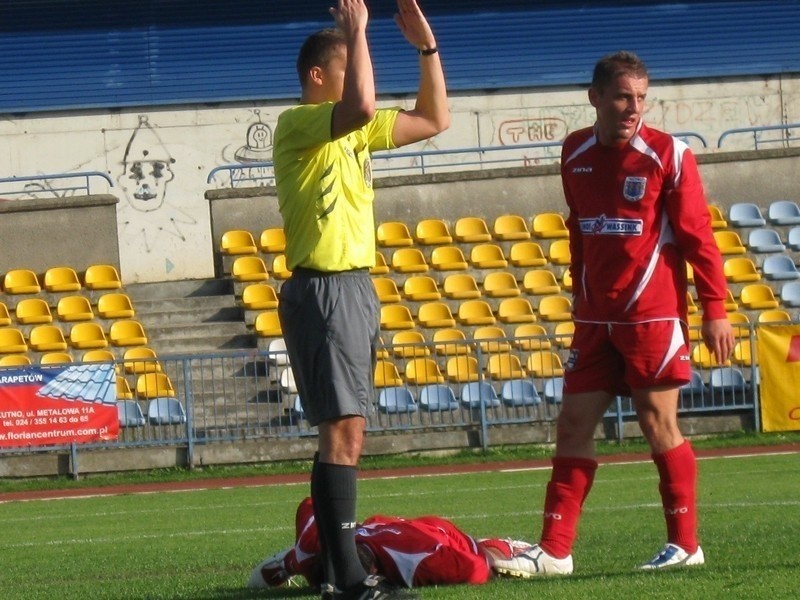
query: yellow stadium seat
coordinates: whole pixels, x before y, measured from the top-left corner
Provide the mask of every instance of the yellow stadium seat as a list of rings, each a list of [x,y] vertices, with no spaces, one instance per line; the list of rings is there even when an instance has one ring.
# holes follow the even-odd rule
[[[90,363],[96,363],[107,362],[112,363],[116,361],[116,357],[111,351],[104,349],[94,349],[84,352],[81,358],[81,362]]]
[[[384,247],[405,247],[412,246],[414,242],[412,238],[409,230],[405,223],[396,221],[381,223],[378,227],[376,233],[376,240],[379,246]]]
[[[162,367],[158,361],[156,353],[152,348],[145,346],[127,348],[123,356],[123,365],[126,372],[133,374],[138,374],[150,372],[158,372],[162,371]]]
[[[29,344],[32,349],[39,352],[60,351],[66,351],[67,347],[67,343],[61,330],[58,326],[50,325],[40,325],[35,327],[30,331],[29,338]]]
[[[91,322],[79,322],[72,326],[69,336],[69,342],[72,347],[80,349],[86,349],[105,348],[109,345],[104,332],[99,324]]]
[[[135,311],[130,298],[127,294],[119,292],[103,294],[98,300],[97,305],[98,314],[105,319],[129,319],[135,316]]]
[[[44,275],[43,282],[43,286],[46,291],[55,293],[80,291],[81,285],[78,275],[73,268],[66,266],[61,267],[54,267],[47,269]]]
[[[403,273],[421,273],[429,271],[429,266],[422,252],[417,248],[399,248],[392,253],[392,267],[395,271]]]
[[[514,331],[513,345],[518,348],[525,350],[545,350],[551,348],[551,342],[545,327],[537,323],[524,323],[517,326]]]
[[[701,341],[696,344],[692,349],[691,360],[694,365],[704,368],[709,368],[719,366],[728,366],[732,363],[728,359],[723,365],[719,365],[716,360],[709,351],[705,344]]]
[[[559,239],[553,241],[550,245],[548,252],[550,263],[557,265],[561,265],[568,266],[571,262],[571,251],[569,245],[569,240],[565,239]]]
[[[254,326],[257,335],[261,337],[282,337],[282,331],[280,321],[277,312],[273,311],[265,311],[259,313],[256,318]]]
[[[134,395],[127,380],[124,377],[118,376],[116,378],[116,394],[118,400],[129,400],[134,398]]]
[[[421,305],[418,310],[417,319],[420,325],[430,328],[436,328],[453,327],[455,324],[455,320],[449,307],[445,302],[429,302]]]
[[[22,324],[34,324],[51,323],[53,319],[48,303],[43,298],[26,298],[18,302],[15,310],[16,320]]]
[[[11,269],[4,275],[3,288],[6,294],[37,294],[41,292],[41,287],[36,275],[33,271],[26,269]]]
[[[494,325],[488,325],[477,327],[473,333],[473,338],[478,344],[482,352],[487,353],[508,352],[511,348],[511,344],[507,340],[507,336],[502,328]]]
[[[134,320],[117,320],[112,323],[109,332],[109,336],[111,343],[115,346],[139,346],[148,344],[148,339],[141,322]]]
[[[466,335],[461,329],[451,328],[440,329],[434,332],[432,339],[436,353],[440,355],[451,356],[470,353],[471,349],[466,342]]]
[[[0,357],[0,367],[11,367],[28,366],[32,364],[30,359],[27,355],[21,354],[8,354]]]
[[[436,361],[430,358],[414,358],[407,363],[404,373],[405,378],[407,382],[412,385],[424,385],[444,383],[445,379]]]
[[[721,231],[714,231],[713,235],[719,250],[722,255],[746,254],[746,249],[739,235],[735,231],[723,230]]]
[[[426,345],[424,345],[426,341],[424,336],[421,332],[414,330],[401,330],[394,334],[392,338],[392,350],[395,355],[402,358],[421,357],[430,355],[430,351]]]
[[[543,295],[556,294],[560,293],[561,288],[553,272],[547,269],[533,269],[526,272],[523,279],[523,287],[529,294],[536,295]]]
[[[67,352],[49,352],[42,355],[39,360],[39,364],[45,365],[66,364],[73,363],[74,361],[72,355]]]
[[[496,319],[491,307],[487,302],[477,299],[463,301],[459,306],[458,311],[458,316],[459,322],[465,325],[495,325]]]
[[[176,394],[172,383],[168,375],[162,372],[150,372],[139,375],[136,380],[136,395],[141,398],[145,398],[150,399],[164,397],[174,397]]]
[[[698,307],[691,293],[687,291],[686,297],[687,301],[687,311],[690,316],[698,312]]]
[[[509,259],[512,265],[519,267],[537,267],[547,265],[547,259],[541,247],[537,242],[531,241],[522,241],[514,244],[511,248],[509,254]]]
[[[424,275],[413,275],[406,278],[403,287],[403,293],[407,299],[415,301],[433,301],[442,299],[437,282],[432,277]]]
[[[369,271],[371,275],[384,275],[388,273],[390,269],[386,262],[385,258],[382,253],[376,251],[375,256],[375,264],[371,267]]]
[[[548,321],[560,321],[571,320],[572,316],[572,306],[571,301],[567,296],[554,295],[541,297],[538,307],[538,311],[541,318]]]
[[[84,275],[84,285],[87,289],[94,290],[121,289],[122,285],[121,278],[115,266],[106,264],[96,264],[88,267]]]
[[[231,274],[234,279],[241,282],[247,282],[264,281],[269,278],[269,272],[262,258],[258,256],[240,256],[233,261]]]
[[[693,286],[695,282],[694,277],[694,271],[692,266],[690,263],[686,262],[685,264],[686,268],[686,274],[687,282]]]
[[[498,319],[505,323],[521,323],[536,322],[536,317],[532,307],[527,298],[521,297],[515,298],[507,298],[501,301],[498,307],[497,314]]]
[[[442,245],[451,244],[453,240],[449,227],[442,219],[424,219],[418,222],[415,231],[415,237],[418,243],[424,245]]]
[[[568,291],[572,291],[573,287],[572,275],[569,268],[564,270],[561,281],[564,290]]]
[[[503,241],[521,240],[525,240],[531,237],[525,218],[519,215],[508,214],[499,216],[495,219],[493,229],[493,235],[495,239]]]
[[[434,269],[439,271],[456,270],[465,270],[468,266],[465,256],[458,246],[436,246],[431,253],[431,265]]]
[[[449,298],[456,299],[475,299],[480,298],[481,293],[476,280],[471,274],[463,273],[449,275],[445,279],[443,285],[444,295]]]
[[[768,285],[762,284],[757,284],[753,283],[744,286],[741,291],[739,296],[742,304],[746,309],[752,310],[777,309],[779,304],[772,290]]]
[[[557,238],[565,238],[569,237],[569,233],[562,215],[557,213],[540,213],[533,218],[532,225],[532,230],[534,237],[546,239]]]
[[[0,302],[0,327],[4,327],[11,324],[11,317],[7,307],[5,303]]]
[[[381,329],[391,330],[398,329],[410,329],[414,328],[415,324],[414,320],[408,307],[403,304],[390,304],[381,306],[380,319],[380,325]]]
[[[750,330],[750,322],[749,318],[745,313],[739,312],[731,312],[727,314],[728,319],[732,326],[734,337],[739,338],[749,338]]]
[[[554,329],[554,337],[556,345],[563,348],[569,348],[572,342],[575,326],[572,321],[562,321],[557,323]]]
[[[757,364],[757,360],[754,359],[751,343],[749,339],[740,339],[735,344],[733,356],[733,362],[739,365],[749,367]]]
[[[487,364],[487,373],[492,379],[501,381],[515,379],[521,379],[527,376],[526,372],[522,365],[519,357],[515,354],[506,352],[504,353],[494,354],[490,356]]]
[[[780,309],[773,309],[771,310],[763,310],[758,315],[758,323],[765,323],[791,321],[791,315],[787,311]]]
[[[755,282],[760,280],[761,276],[752,260],[746,257],[736,257],[725,260],[723,267],[724,274],[727,281],[736,283],[745,282]]]
[[[404,379],[401,377],[395,364],[387,360],[379,360],[376,364],[374,379],[375,387],[392,387],[404,385]]]
[[[485,221],[479,217],[462,217],[456,221],[454,229],[454,236],[457,241],[465,243],[487,242],[491,240],[491,234]]]
[[[726,298],[724,302],[724,306],[727,312],[733,312],[738,310],[738,304],[730,289],[726,289]]]
[[[728,227],[728,224],[721,209],[715,205],[708,204],[708,210],[711,221],[711,225],[712,229],[723,229]]]
[[[245,309],[250,310],[273,310],[277,308],[278,304],[278,298],[274,288],[270,285],[263,283],[252,283],[245,287],[242,294],[242,303]]]
[[[496,244],[479,244],[472,247],[469,262],[474,268],[485,269],[503,269],[508,266],[508,262],[505,257],[502,248]]]
[[[94,314],[90,301],[87,297],[79,295],[65,296],[59,299],[56,310],[59,320],[63,322],[88,321],[94,319]]]
[[[5,354],[9,354],[24,353],[28,351],[28,346],[22,333],[19,329],[13,328],[2,328],[0,331],[0,353]]]
[[[281,253],[276,255],[273,259],[272,264],[272,277],[277,280],[286,280],[291,276],[292,272],[287,267],[285,255]]]
[[[259,249],[265,253],[283,253],[285,250],[286,240],[283,228],[277,227],[273,228],[266,228],[261,232],[259,240]]]
[[[702,341],[702,333],[701,329],[703,322],[702,315],[696,312],[688,315],[687,325],[689,326],[688,334],[690,342]]]
[[[381,303],[395,303],[401,301],[401,295],[394,280],[382,277],[371,278],[377,295]]]
[[[464,383],[480,380],[480,374],[478,362],[474,356],[466,355],[458,355],[447,360],[446,369],[447,379],[453,382]]]
[[[484,279],[482,285],[485,293],[490,297],[510,297],[519,296],[521,292],[515,276],[511,273],[505,271],[489,272]]]
[[[531,352],[526,361],[526,367],[529,373],[535,377],[542,378],[561,377],[564,373],[563,365],[559,355],[553,351],[541,350]]]
[[[247,230],[231,230],[223,233],[220,245],[220,250],[222,254],[233,255],[245,255],[256,254],[258,251],[253,235]]]

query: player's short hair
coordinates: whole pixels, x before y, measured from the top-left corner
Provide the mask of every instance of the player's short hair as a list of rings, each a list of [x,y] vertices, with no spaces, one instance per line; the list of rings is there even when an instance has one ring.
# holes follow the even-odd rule
[[[637,55],[632,52],[626,51],[619,51],[608,55],[601,58],[595,65],[591,84],[593,88],[601,90],[621,75],[626,75],[637,78],[649,79],[648,71],[646,65]]]
[[[326,67],[333,57],[340,51],[341,47],[346,45],[346,39],[343,32],[335,28],[326,28],[311,34],[304,42],[299,51],[296,65],[301,87],[305,85],[310,69],[316,66],[321,67]]]

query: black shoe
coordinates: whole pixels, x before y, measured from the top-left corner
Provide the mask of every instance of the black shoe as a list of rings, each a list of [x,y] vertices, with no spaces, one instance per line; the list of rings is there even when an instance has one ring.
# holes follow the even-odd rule
[[[413,592],[405,589],[392,586],[384,582],[382,578],[370,574],[363,582],[348,590],[338,593],[334,596],[335,600],[419,600],[419,596]]]
[[[335,600],[336,596],[336,591],[334,586],[330,584],[322,584],[320,589],[321,593],[320,600]]]

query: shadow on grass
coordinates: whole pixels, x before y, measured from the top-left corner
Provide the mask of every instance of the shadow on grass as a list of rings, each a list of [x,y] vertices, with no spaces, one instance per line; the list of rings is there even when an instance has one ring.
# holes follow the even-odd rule
[[[219,588],[201,596],[195,596],[193,600],[237,600],[270,599],[274,600],[283,599],[318,598],[320,594],[309,587],[283,587],[272,589],[254,590],[246,588]]]

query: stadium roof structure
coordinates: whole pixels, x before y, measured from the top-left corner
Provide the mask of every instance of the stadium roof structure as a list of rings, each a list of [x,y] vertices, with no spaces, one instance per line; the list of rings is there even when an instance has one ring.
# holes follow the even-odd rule
[[[300,95],[294,63],[301,41],[312,31],[333,24],[326,10],[332,0],[295,0],[283,3],[258,0],[143,0],[133,3],[116,0],[4,0],[0,13],[0,113],[267,100],[294,100]],[[624,48],[636,52],[648,63],[652,80],[712,78],[800,73],[800,39],[795,28],[800,21],[800,0],[711,0],[696,2],[615,1],[421,0],[436,32],[445,66],[449,90],[462,92],[587,85],[595,62],[603,54]],[[370,0],[370,38],[379,92],[383,95],[402,95],[417,90],[417,60],[392,21],[395,0]]]

